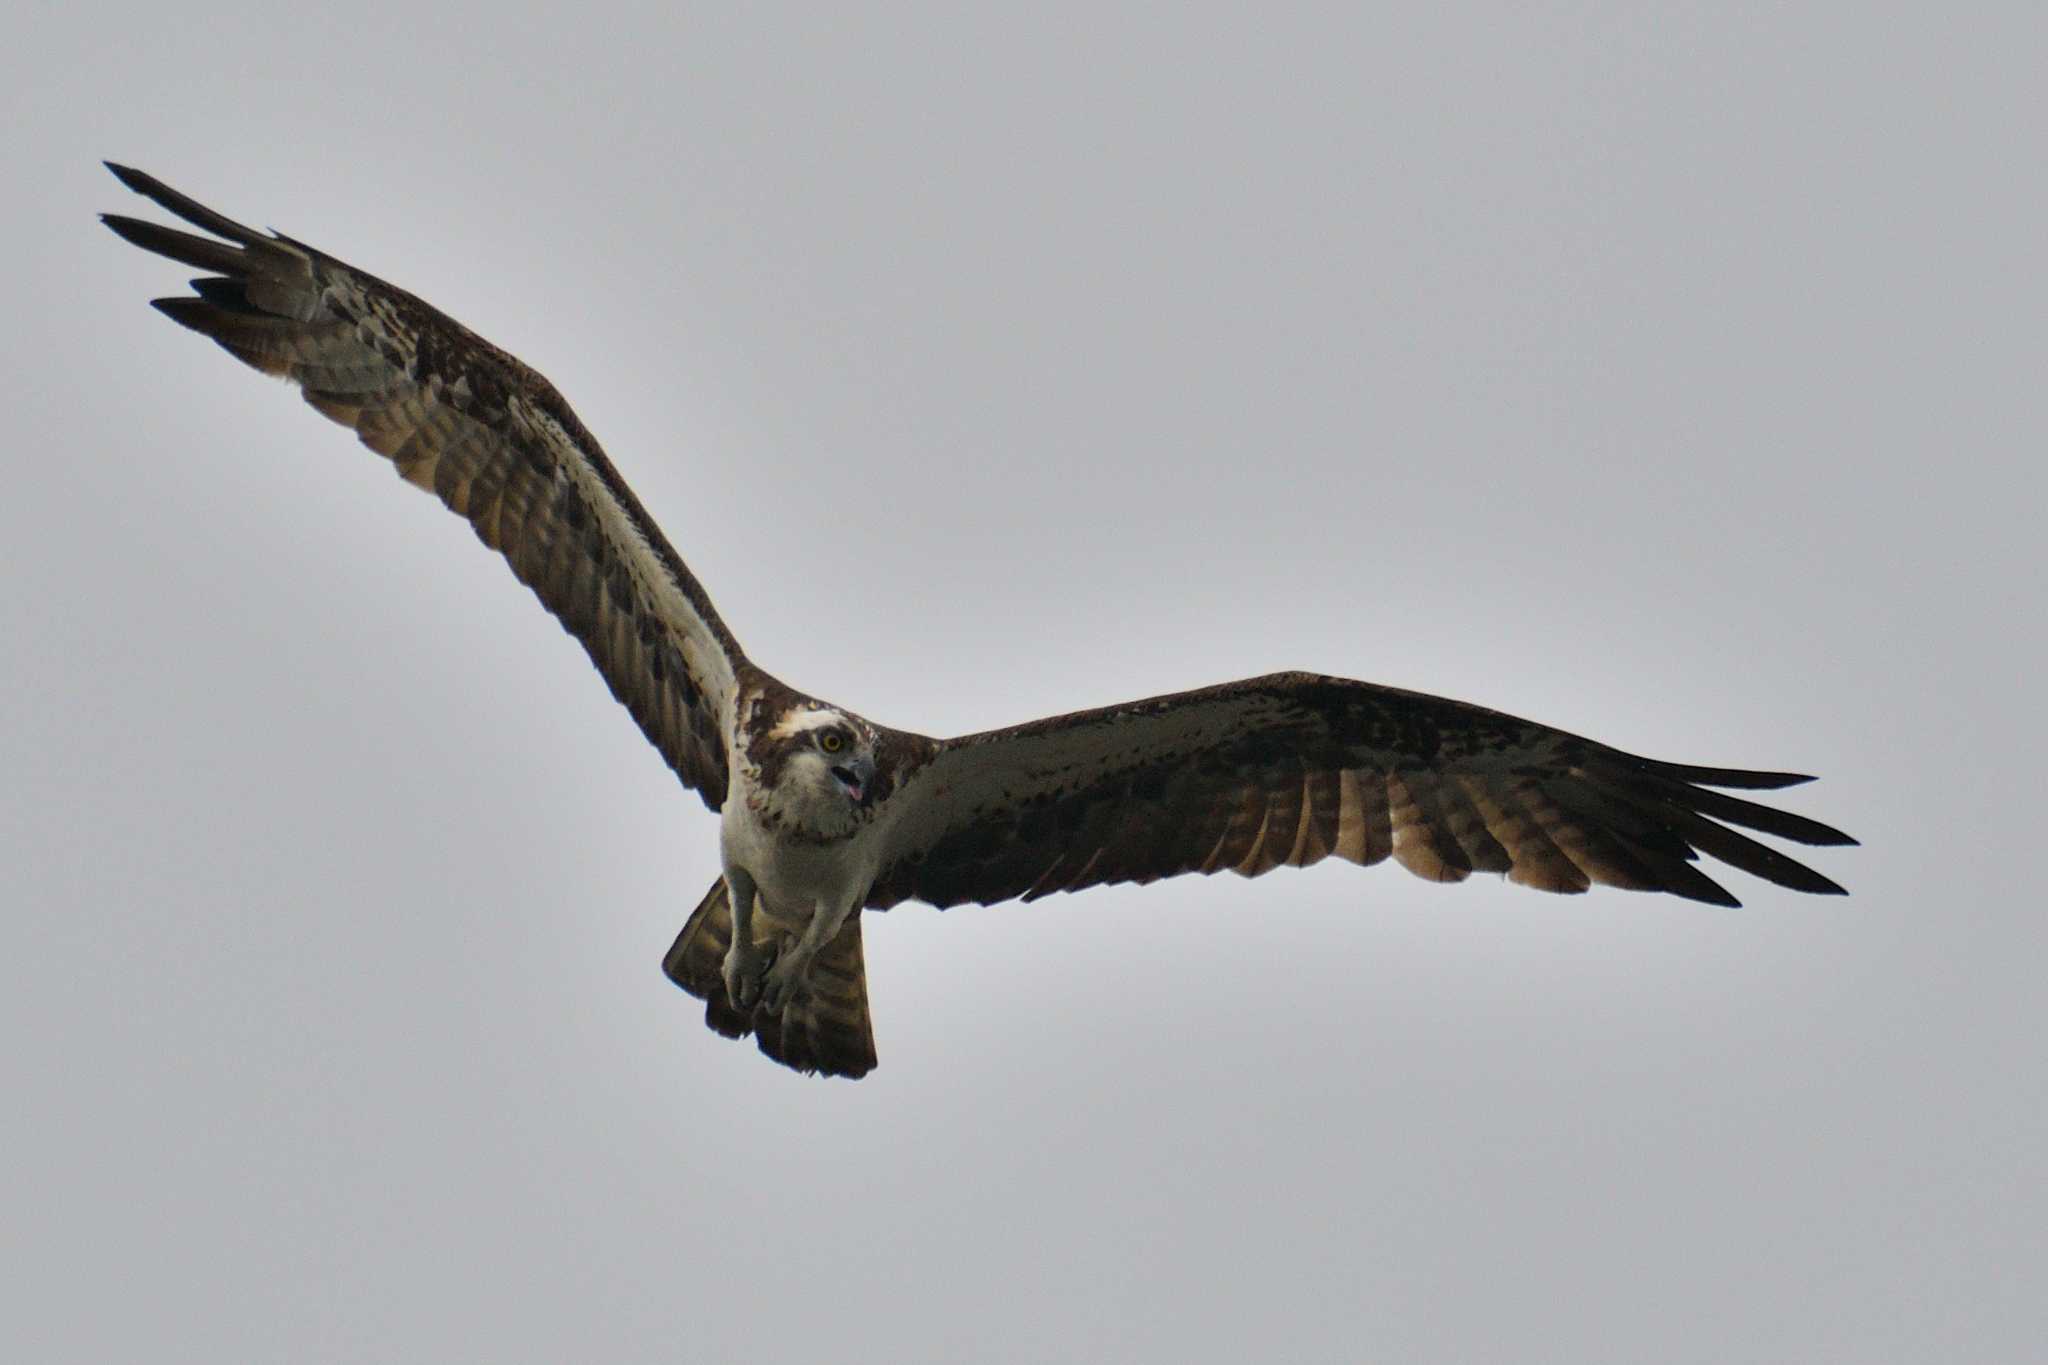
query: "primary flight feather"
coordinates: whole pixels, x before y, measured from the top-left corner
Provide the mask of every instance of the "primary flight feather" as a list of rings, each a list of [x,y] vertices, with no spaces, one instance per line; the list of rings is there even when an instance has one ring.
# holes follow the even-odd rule
[[[942,741],[890,729],[782,684],[749,661],[697,582],[568,405],[540,375],[415,297],[294,239],[241,226],[135,169],[108,164],[122,183],[210,236],[110,213],[102,220],[127,242],[211,273],[155,307],[257,369],[297,383],[307,400],[464,518],[561,621],[684,783],[720,814],[722,873],[690,917],[663,964],[672,980],[706,1001],[707,1023],[802,1071],[859,1077],[875,1066],[858,912],[914,899],[943,907],[1227,869],[1248,876],[1336,857],[1365,866],[1389,858],[1424,878],[1453,882],[1481,870],[1542,890],[1579,893],[1595,883],[1733,906],[1737,900],[1696,866],[1700,852],[1792,890],[1840,895],[1839,885],[1740,830],[1821,846],[1855,842],[1829,826],[1714,789],[1778,789],[1807,777],[1642,759],[1563,731],[1449,699],[1308,673],[1281,673]]]

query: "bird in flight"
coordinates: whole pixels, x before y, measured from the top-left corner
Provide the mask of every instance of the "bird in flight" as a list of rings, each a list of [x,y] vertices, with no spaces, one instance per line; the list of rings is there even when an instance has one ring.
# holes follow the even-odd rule
[[[1807,776],[1660,762],[1479,706],[1374,684],[1300,672],[1279,673],[943,740],[888,728],[782,683],[754,664],[588,430],[545,378],[409,293],[286,235],[253,231],[134,169],[107,163],[120,182],[208,236],[112,213],[102,221],[126,242],[208,273],[154,307],[256,369],[295,382],[307,401],[465,519],[573,636],[680,780],[720,815],[721,872],[664,958],[667,976],[706,1003],[707,1024],[800,1071],[859,1078],[876,1065],[862,950],[861,913],[916,899],[943,908],[1225,869],[1247,877],[1334,857],[1367,866],[1389,858],[1422,878],[1451,883],[1481,870],[1548,892],[1583,892],[1593,883],[1731,906],[1739,902],[1695,865],[1701,853],[1794,891],[1842,895],[1843,887],[1741,830],[1817,846],[1855,843],[1836,828],[1726,792],[1787,787]]]

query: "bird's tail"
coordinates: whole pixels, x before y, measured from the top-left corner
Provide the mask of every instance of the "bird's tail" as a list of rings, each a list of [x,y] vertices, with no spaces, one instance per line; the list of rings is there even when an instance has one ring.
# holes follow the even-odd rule
[[[818,952],[809,968],[810,994],[776,1015],[761,1009],[742,1011],[733,1005],[723,982],[722,963],[733,933],[728,887],[722,876],[715,881],[678,936],[664,960],[665,975],[690,994],[706,1001],[706,1025],[726,1037],[741,1038],[754,1033],[760,1050],[774,1060],[803,1072],[859,1078],[875,1067],[876,1060],[866,989],[860,911],[850,914],[837,935]],[[774,919],[757,904],[755,934],[762,944],[793,937],[800,928]]]

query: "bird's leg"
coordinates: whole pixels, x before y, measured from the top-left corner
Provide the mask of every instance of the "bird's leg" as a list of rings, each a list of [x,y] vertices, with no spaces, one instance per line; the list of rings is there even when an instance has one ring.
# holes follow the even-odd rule
[[[729,894],[732,925],[732,937],[722,965],[722,976],[729,998],[736,1009],[747,1010],[759,999],[771,956],[755,945],[753,932],[756,886],[754,880],[744,869],[729,865],[724,872]]]
[[[779,956],[769,969],[763,983],[762,1006],[772,1012],[779,1012],[808,991],[808,976],[812,962],[819,950],[835,936],[849,913],[858,913],[858,906],[842,908],[820,901],[799,939]]]

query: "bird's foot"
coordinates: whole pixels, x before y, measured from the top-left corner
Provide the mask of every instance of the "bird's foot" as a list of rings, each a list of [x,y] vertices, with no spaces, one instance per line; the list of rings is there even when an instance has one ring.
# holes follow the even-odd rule
[[[779,1014],[787,1007],[805,998],[809,993],[808,973],[811,955],[803,952],[799,946],[780,955],[767,970],[761,989],[761,1006],[771,1013]]]
[[[727,994],[734,1007],[743,1011],[750,1010],[761,1000],[765,983],[770,974],[777,955],[772,947],[765,950],[735,937],[724,958],[721,973]]]

